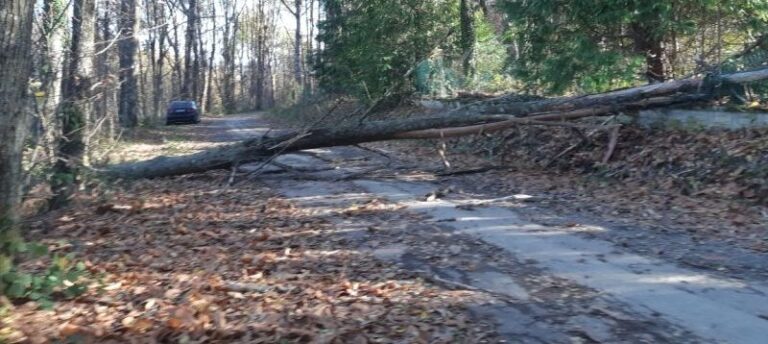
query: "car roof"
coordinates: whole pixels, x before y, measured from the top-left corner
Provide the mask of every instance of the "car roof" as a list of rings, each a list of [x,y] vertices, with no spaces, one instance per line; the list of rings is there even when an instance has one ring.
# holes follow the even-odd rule
[[[178,100],[176,101],[172,101],[170,102],[170,106],[183,106],[196,105],[195,102],[196,101],[182,100]]]

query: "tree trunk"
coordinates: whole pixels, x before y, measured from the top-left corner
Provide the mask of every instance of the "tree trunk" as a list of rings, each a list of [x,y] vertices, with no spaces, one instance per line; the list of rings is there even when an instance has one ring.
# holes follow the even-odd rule
[[[222,41],[223,46],[222,49],[223,68],[222,75],[222,103],[225,113],[232,113],[236,111],[235,90],[235,62],[236,38],[238,27],[238,23],[236,9],[229,6],[224,6],[225,16],[224,29]]]
[[[200,2],[196,2],[197,9],[195,10],[196,16],[196,36],[197,42],[194,47],[194,59],[193,68],[194,72],[193,77],[194,90],[193,97],[197,104],[202,104],[203,102],[202,96],[205,83],[205,71],[207,70],[205,45],[203,40]]]
[[[294,66],[294,77],[297,87],[301,87],[303,85],[302,50],[302,46],[303,42],[302,37],[302,0],[295,0],[294,2],[293,9],[287,0],[281,0],[286,9],[293,15],[295,21],[294,42],[293,62]]]
[[[157,39],[157,43],[158,47],[157,56],[152,55],[152,58],[156,58],[153,79],[153,115],[161,119],[164,111],[162,103],[165,97],[164,82],[164,67],[167,54],[165,43],[168,33],[166,22],[164,7],[161,4],[153,3],[154,19],[154,24],[159,26],[159,36]]]
[[[182,86],[183,82],[181,62],[182,64],[182,56],[179,48],[180,42],[178,30],[179,24],[176,19],[176,16],[170,16],[172,21],[173,35],[168,35],[168,42],[173,50],[173,76],[172,80],[173,92],[172,96],[174,99],[178,97],[182,94]],[[169,12],[173,12],[173,8],[169,8]]]
[[[106,121],[108,140],[112,143],[116,138],[119,125],[119,71],[115,69],[117,65],[119,69],[119,58],[116,54],[115,49],[112,45],[115,38],[113,33],[110,27],[112,14],[108,9],[103,11],[103,16],[99,22],[101,26],[98,38],[99,42],[96,46],[96,50],[102,53],[96,56],[97,65],[96,68],[97,78],[104,84],[99,89],[99,96],[94,105],[96,107],[94,112],[106,117]]]
[[[302,36],[302,0],[295,0],[295,13],[296,22],[294,52],[295,76],[296,82],[299,87],[303,84],[302,53],[302,43],[303,45]]]
[[[214,19],[212,22],[212,28],[211,51],[208,59],[204,90],[203,92],[201,110],[206,114],[213,103],[213,80],[215,77],[214,72],[215,58],[217,46],[216,44],[217,40],[217,36],[216,34],[218,30],[217,21]],[[216,7],[212,1],[210,9],[212,17],[216,19]]]
[[[121,0],[120,9],[120,28],[122,36],[118,44],[120,76],[119,118],[122,126],[126,128],[132,128],[138,126],[139,108],[138,84],[136,76],[136,63],[138,56],[138,38],[134,35],[138,32],[137,7],[136,0]]]
[[[668,74],[666,66],[666,51],[662,37],[655,33],[651,23],[632,23],[631,28],[635,51],[644,55],[646,62],[646,77],[651,83],[656,82],[663,82],[667,80]]]
[[[700,93],[707,90],[713,91],[709,84],[751,82],[768,79],[768,68],[723,76],[720,80],[689,79],[588,96],[529,102],[521,104],[515,116],[488,115],[461,111],[448,115],[416,118],[393,121],[368,122],[357,126],[337,127],[313,129],[306,132],[292,133],[273,138],[254,138],[239,143],[186,156],[174,157],[162,157],[142,162],[110,166],[105,171],[108,175],[125,178],[150,178],[200,172],[215,169],[225,169],[242,162],[263,160],[277,154],[301,150],[387,140],[437,138],[460,135],[468,135],[501,130],[517,125],[534,123],[540,121],[558,121],[600,115],[620,111],[662,106],[683,102],[700,101],[712,97],[713,93]]]
[[[23,144],[26,130],[26,103],[29,77],[31,70],[30,56],[34,5],[36,1],[30,0],[3,0],[0,5],[0,110],[0,147],[0,240],[4,241],[10,239],[9,234],[18,218],[18,207],[20,202]]]
[[[460,23],[461,31],[460,44],[462,52],[462,70],[465,78],[471,79],[474,73],[472,67],[472,63],[474,56],[475,37],[474,8],[470,0],[460,0]]]
[[[196,100],[197,84],[197,75],[199,71],[197,57],[197,28],[198,12],[197,0],[189,0],[187,9],[185,9],[187,22],[185,37],[184,75],[181,87],[181,96],[185,99],[192,100]]]
[[[305,70],[311,70],[315,67],[314,64],[314,56],[316,56],[314,49],[315,31],[314,33],[315,25],[315,0],[309,0],[309,7],[308,30],[308,48],[305,54],[307,56],[306,61],[309,66]],[[310,94],[314,93],[315,87],[315,81],[312,73],[307,73],[305,79],[306,87]]]
[[[86,127],[91,115],[91,106],[89,98],[92,80],[93,65],[92,60],[94,52],[95,0],[74,0],[69,65],[66,79],[63,84],[63,101],[59,113],[62,130],[62,137],[58,146],[58,154],[51,183],[54,194],[51,206],[56,208],[64,205],[77,188],[79,176],[79,166],[86,163]]]
[[[42,146],[50,160],[55,156],[55,143],[57,128],[55,121],[56,112],[61,100],[61,87],[62,73],[64,61],[62,52],[65,45],[65,30],[66,26],[63,14],[63,9],[53,0],[45,0],[43,4],[43,28],[42,32],[44,64],[41,75],[41,89],[46,94],[41,108],[40,115],[42,130]]]
[[[266,60],[269,57],[265,55],[266,49],[265,34],[262,30],[259,34],[257,46],[257,55],[256,86],[254,98],[256,102],[255,107],[256,110],[264,110],[264,97],[266,66]]]

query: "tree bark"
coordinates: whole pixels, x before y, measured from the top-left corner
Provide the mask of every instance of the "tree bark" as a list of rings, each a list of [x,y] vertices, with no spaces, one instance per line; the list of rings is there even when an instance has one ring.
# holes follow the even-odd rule
[[[304,59],[308,65],[304,70],[312,70],[315,66],[314,56],[316,56],[314,44],[315,36],[315,0],[309,0],[308,5],[309,9],[308,24],[307,50],[304,54],[308,57]],[[313,94],[315,90],[315,82],[313,73],[308,73],[305,77],[306,88],[310,94]]]
[[[295,74],[296,82],[299,86],[303,84],[303,71],[302,64],[303,60],[302,53],[302,46],[303,42],[302,37],[302,0],[295,0],[295,13],[294,13],[296,20],[295,37],[294,52]]]
[[[460,25],[461,31],[460,44],[462,51],[462,68],[465,79],[471,79],[474,73],[473,71],[472,62],[474,57],[475,39],[474,7],[471,0],[460,0]]]
[[[635,23],[631,25],[632,36],[634,41],[634,47],[636,51],[644,56],[646,61],[646,77],[650,83],[659,82],[663,82],[667,80],[668,76],[666,65],[666,50],[663,38],[654,32],[653,27],[648,25],[653,25],[653,22],[644,22],[642,23]]]
[[[184,75],[181,87],[181,96],[186,99],[191,100],[196,100],[198,87],[199,63],[197,59],[198,55],[198,42],[197,35],[198,29],[197,25],[198,17],[198,4],[197,0],[189,0],[185,9],[187,22],[186,24],[184,64]]]
[[[235,53],[236,47],[236,39],[238,32],[238,17],[236,8],[233,5],[225,4],[224,9],[224,17],[225,17],[222,41],[222,57],[223,61],[222,82],[222,88],[221,92],[224,113],[233,113],[237,111],[237,106],[235,96],[235,63],[236,57]]]
[[[281,0],[284,5],[294,18],[295,20],[294,43],[294,52],[293,56],[294,70],[294,76],[296,84],[300,87],[303,85],[302,50],[302,46],[303,42],[302,37],[302,0],[294,0],[294,5],[292,9],[286,0]]]
[[[138,56],[138,40],[135,35],[138,31],[137,8],[136,0],[121,0],[120,9],[120,28],[121,38],[118,44],[119,57],[120,79],[119,118],[122,126],[126,128],[132,128],[138,126],[139,110],[138,82],[136,76],[136,63]]]
[[[151,178],[201,172],[216,169],[227,169],[237,163],[263,160],[277,154],[308,149],[347,145],[386,140],[437,138],[501,130],[535,121],[558,121],[606,114],[619,111],[669,105],[681,102],[699,101],[712,97],[713,93],[701,93],[705,90],[714,90],[706,85],[719,82],[742,83],[768,79],[768,68],[723,76],[718,80],[689,79],[582,97],[530,102],[521,104],[514,115],[493,115],[459,111],[448,115],[389,121],[368,122],[357,126],[321,128],[302,132],[285,134],[274,138],[255,138],[231,145],[186,156],[174,157],[162,157],[142,162],[110,166],[104,172],[110,176],[124,178]]]
[[[175,15],[170,16],[173,30],[173,35],[168,35],[168,42],[173,51],[173,64],[172,66],[173,70],[172,87],[173,85],[172,93],[173,91],[172,98],[174,99],[178,98],[183,92],[182,88],[183,80],[181,63],[183,62],[179,46],[180,44],[180,40],[178,31],[179,24]],[[168,11],[172,13],[175,7],[171,7],[170,2],[166,2],[169,6]]]
[[[157,56],[152,55],[152,58],[156,58],[155,67],[153,78],[153,108],[154,114],[158,119],[161,118],[164,113],[162,103],[165,97],[164,76],[164,71],[165,61],[167,54],[167,50],[165,44],[168,35],[167,20],[165,17],[165,9],[162,4],[154,3],[153,5],[154,19],[154,24],[159,26],[159,36],[157,39]]]
[[[29,57],[32,43],[31,38],[35,0],[5,0],[0,3],[0,110],[0,146],[0,239],[7,239],[8,231],[12,229],[18,218],[19,211],[23,144],[26,132],[26,103],[28,87],[28,81],[31,70],[31,61]]]
[[[42,146],[50,160],[55,156],[55,144],[57,129],[55,118],[57,109],[61,100],[61,90],[63,73],[64,57],[61,52],[65,46],[65,30],[66,26],[63,13],[64,9],[53,0],[45,0],[43,4],[43,14],[42,45],[44,58],[41,76],[41,89],[45,93],[43,103],[40,109],[40,118],[42,130]]]
[[[203,94],[201,98],[201,108],[203,113],[207,113],[213,102],[213,79],[215,78],[214,69],[217,44],[216,46],[218,28],[216,19],[212,20],[212,28],[211,49],[206,66],[207,66],[205,81],[203,88]],[[210,13],[211,17],[216,18],[216,7],[212,1],[210,4]]]

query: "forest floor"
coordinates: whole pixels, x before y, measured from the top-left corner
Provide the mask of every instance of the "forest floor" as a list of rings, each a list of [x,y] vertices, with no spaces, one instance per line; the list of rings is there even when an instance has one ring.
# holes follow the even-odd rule
[[[7,323],[9,340],[43,342],[67,338],[101,342],[152,341],[208,342],[497,343],[763,343],[768,336],[768,254],[760,243],[768,237],[722,216],[706,214],[710,201],[690,197],[690,206],[673,207],[656,202],[657,192],[642,196],[614,186],[590,191],[568,177],[505,171],[474,171],[482,162],[459,154],[448,159],[465,161],[466,174],[447,173],[434,148],[409,142],[314,150],[280,157],[274,166],[244,165],[234,174],[225,171],[100,187],[79,198],[71,208],[30,220],[30,238],[45,241],[57,252],[73,254],[85,263],[94,280],[87,294],[44,311],[32,303],[18,305]],[[204,120],[202,124],[149,130],[134,137],[134,142],[111,155],[113,161],[167,154],[181,154],[267,132],[271,124],[258,113]],[[751,206],[746,222],[761,224],[760,210]]]

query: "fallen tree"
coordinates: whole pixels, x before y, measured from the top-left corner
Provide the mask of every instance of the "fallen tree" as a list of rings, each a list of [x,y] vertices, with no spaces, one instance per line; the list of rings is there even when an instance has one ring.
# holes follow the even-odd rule
[[[468,135],[502,130],[519,125],[533,125],[545,122],[563,121],[624,111],[656,107],[707,100],[716,96],[721,85],[747,83],[768,79],[768,67],[752,71],[702,78],[693,78],[585,96],[550,99],[512,104],[503,104],[504,97],[476,103],[445,115],[421,117],[388,121],[372,121],[345,127],[314,128],[272,137],[257,137],[233,144],[185,156],[171,157],[160,157],[145,161],[113,165],[101,170],[108,176],[127,179],[152,178],[195,173],[218,169],[229,169],[238,164],[257,161],[264,161],[279,154],[309,149],[357,144],[369,142],[404,139],[424,139]],[[487,109],[495,107],[495,111],[490,113]]]
[[[567,111],[587,107],[612,105],[620,103],[629,103],[655,97],[684,93],[702,93],[713,97],[723,88],[728,86],[755,82],[768,79],[768,68],[762,68],[757,70],[721,75],[711,75],[701,78],[691,78],[613,91],[605,93],[573,97],[567,97],[521,102],[515,101],[517,95],[507,95],[492,99],[475,102],[460,109],[455,113],[472,113],[495,114],[501,113],[518,116],[522,116],[545,112]]]

